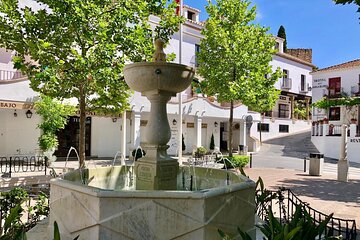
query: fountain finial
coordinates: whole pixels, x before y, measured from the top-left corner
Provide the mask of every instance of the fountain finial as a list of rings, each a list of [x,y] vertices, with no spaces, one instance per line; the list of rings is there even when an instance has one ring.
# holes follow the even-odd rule
[[[166,62],[166,55],[163,50],[165,42],[161,39],[156,39],[155,42],[155,51],[153,55],[153,61],[156,62]]]

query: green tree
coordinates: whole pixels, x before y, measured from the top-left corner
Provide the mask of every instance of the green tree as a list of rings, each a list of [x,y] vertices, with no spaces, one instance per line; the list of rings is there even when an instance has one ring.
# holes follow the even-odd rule
[[[278,31],[277,36],[283,39],[284,39],[283,51],[286,52],[287,50],[287,45],[286,32],[284,26],[281,25]]]
[[[177,31],[180,19],[175,13],[176,3],[167,4],[167,0],[138,0],[134,1],[92,0],[63,0],[59,1],[45,0],[36,0],[40,7],[36,11],[30,7],[19,8],[18,0],[0,0],[0,47],[16,51],[16,56],[13,60],[15,67],[27,75],[31,83],[31,88],[45,95],[61,100],[65,98],[76,98],[79,104],[80,126],[79,150],[80,156],[80,166],[84,167],[85,153],[85,121],[87,112],[92,111],[102,114],[118,114],[124,111],[128,106],[127,100],[131,93],[123,78],[122,70],[125,62],[149,61],[153,52],[153,37],[160,37],[167,43],[172,34]],[[153,32],[148,19],[151,14],[159,16],[160,22]]]
[[[216,95],[219,102],[230,102],[229,132],[228,137],[229,155],[232,156],[232,134],[234,101],[240,101],[244,104],[251,107],[261,106],[266,103],[269,107],[273,107],[278,97],[278,91],[273,86],[280,76],[280,70],[273,72],[272,68],[269,64],[274,53],[275,39],[267,33],[268,29],[255,24],[254,20],[256,16],[255,7],[249,8],[250,2],[245,0],[218,0],[215,5],[211,3],[206,7],[209,17],[202,32],[204,38],[201,42],[200,46],[201,50],[197,57],[199,60],[199,73],[204,77],[204,81],[201,83],[202,89],[207,95],[214,96]]]
[[[44,152],[49,150],[58,146],[58,140],[56,134],[59,129],[64,129],[66,125],[68,117],[74,114],[76,110],[74,106],[66,104],[63,104],[55,99],[50,98],[52,97],[42,95],[39,101],[35,101],[35,107],[36,111],[42,118],[42,122],[38,124],[38,128],[42,130],[39,140],[39,146]]]
[[[360,14],[360,0],[332,0],[337,4],[343,4],[343,5],[347,4],[351,4],[351,3],[355,4],[359,6],[357,12],[359,12]]]

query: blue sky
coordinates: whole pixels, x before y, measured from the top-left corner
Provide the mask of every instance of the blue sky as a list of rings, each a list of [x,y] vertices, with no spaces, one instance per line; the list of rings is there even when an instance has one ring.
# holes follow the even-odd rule
[[[359,20],[360,14],[356,12],[358,6],[352,5],[335,5],[332,0],[255,0],[251,1],[257,6],[257,22],[263,26],[270,27],[270,33],[276,35],[279,27],[283,25],[286,30],[288,44],[288,48],[313,48],[313,63],[320,68],[329,66],[360,58],[360,27]],[[184,4],[200,9],[201,13],[200,19],[204,21],[207,17],[205,9],[205,5],[207,5],[207,0],[184,0]]]

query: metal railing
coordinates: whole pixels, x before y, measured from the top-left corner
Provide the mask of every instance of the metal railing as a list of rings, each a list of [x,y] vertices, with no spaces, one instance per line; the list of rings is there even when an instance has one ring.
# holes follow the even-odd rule
[[[281,191],[281,196],[279,196],[279,199],[274,199],[269,203],[272,210],[277,213],[274,215],[279,219],[281,223],[284,223],[292,218],[296,210],[297,206],[302,206],[309,214],[316,225],[318,225],[329,216],[311,207],[305,202],[301,201],[290,189],[286,189]],[[340,219],[342,218],[331,217],[323,234],[333,236],[341,236],[345,239],[350,240],[356,240],[357,233],[356,224],[356,220]],[[259,208],[257,214],[262,220],[266,220],[266,213],[267,209]],[[319,236],[319,239],[321,239],[325,236]],[[278,194],[279,191],[275,192],[271,192]]]
[[[281,85],[281,89],[291,89],[292,87],[292,79],[290,78],[283,78],[282,81]]]
[[[341,136],[341,125],[338,125],[330,124],[328,128],[328,131],[327,136]]]
[[[360,86],[358,85],[354,86],[352,86],[351,89],[351,96],[360,96]]]
[[[12,80],[16,80],[17,79],[26,77],[27,76],[18,71],[12,71],[4,70],[0,70],[0,81]]]
[[[0,172],[3,174],[2,177],[7,177],[11,178],[11,177],[13,173],[28,172],[40,172],[44,171],[45,175],[47,174],[47,158],[41,155],[42,156],[0,156]]]

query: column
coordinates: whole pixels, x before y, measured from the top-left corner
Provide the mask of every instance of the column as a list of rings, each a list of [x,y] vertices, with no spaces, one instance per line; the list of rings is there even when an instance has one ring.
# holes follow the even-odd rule
[[[294,96],[290,96],[291,102],[291,119],[294,119],[294,113],[295,101],[295,97]]]
[[[348,182],[348,176],[349,164],[347,158],[347,141],[348,139],[347,134],[348,126],[344,124],[341,129],[341,138],[340,153],[340,157],[338,163],[338,181]]]
[[[242,121],[240,124],[240,145],[243,145],[245,147],[247,144],[246,140],[247,136],[246,121]]]
[[[121,165],[125,165],[126,153],[126,111],[124,111],[124,113],[122,115],[122,124],[121,128],[122,132],[122,138],[120,150],[121,152]]]
[[[198,116],[196,116],[194,117],[195,133],[195,141],[196,147],[200,147],[201,145],[201,138],[202,122],[202,118]]]
[[[357,131],[356,132],[357,128],[357,125],[355,124],[350,124],[350,137],[356,137]]]
[[[310,104],[309,106],[310,99],[309,98],[305,98],[306,106],[306,118],[308,122],[310,119]]]
[[[140,124],[141,116],[140,112],[134,112],[132,120],[132,135],[131,133],[132,139],[133,147],[136,148],[140,146],[140,142],[141,138],[140,133]]]

